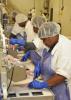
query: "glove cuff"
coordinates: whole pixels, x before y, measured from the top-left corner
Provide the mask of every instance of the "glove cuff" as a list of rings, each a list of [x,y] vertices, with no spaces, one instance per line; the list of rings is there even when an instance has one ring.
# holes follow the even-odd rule
[[[45,88],[48,88],[49,86],[47,82],[44,82]]]

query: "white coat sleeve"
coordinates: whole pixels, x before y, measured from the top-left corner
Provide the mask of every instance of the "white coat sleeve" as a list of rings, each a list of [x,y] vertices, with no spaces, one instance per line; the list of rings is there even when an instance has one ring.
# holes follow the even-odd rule
[[[70,79],[71,77],[71,57],[67,57],[63,56],[64,57],[60,57],[60,58],[57,62],[57,64],[56,73],[61,75],[67,78],[68,79]]]

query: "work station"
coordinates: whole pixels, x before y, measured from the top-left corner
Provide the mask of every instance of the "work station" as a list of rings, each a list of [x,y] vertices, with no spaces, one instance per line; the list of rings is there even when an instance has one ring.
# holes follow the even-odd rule
[[[51,100],[71,100],[71,15],[70,11],[71,7],[71,1],[63,0],[0,0],[0,100]]]

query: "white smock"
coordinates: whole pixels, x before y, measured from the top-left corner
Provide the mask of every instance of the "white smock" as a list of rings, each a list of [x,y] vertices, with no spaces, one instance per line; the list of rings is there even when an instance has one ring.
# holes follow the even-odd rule
[[[52,65],[51,66],[52,68],[56,73],[65,77],[67,82],[67,86],[69,87],[70,93],[70,97],[71,95],[71,41],[64,36],[63,35],[59,35],[59,41],[58,42],[53,49],[51,53],[52,55]]]
[[[25,30],[25,31],[27,35],[27,42],[32,42],[33,38],[34,40],[35,34],[33,30],[33,27],[31,21],[30,20],[26,23]]]

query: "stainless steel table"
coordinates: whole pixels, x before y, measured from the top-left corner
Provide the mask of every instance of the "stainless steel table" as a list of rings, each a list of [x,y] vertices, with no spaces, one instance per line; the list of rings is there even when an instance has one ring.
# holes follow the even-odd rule
[[[20,87],[16,86],[17,87],[12,87],[12,90],[11,88],[8,94],[8,99],[6,100],[54,100],[54,95],[52,91],[48,89],[39,89],[41,90],[37,89],[30,89],[25,87],[24,89],[24,87]]]

